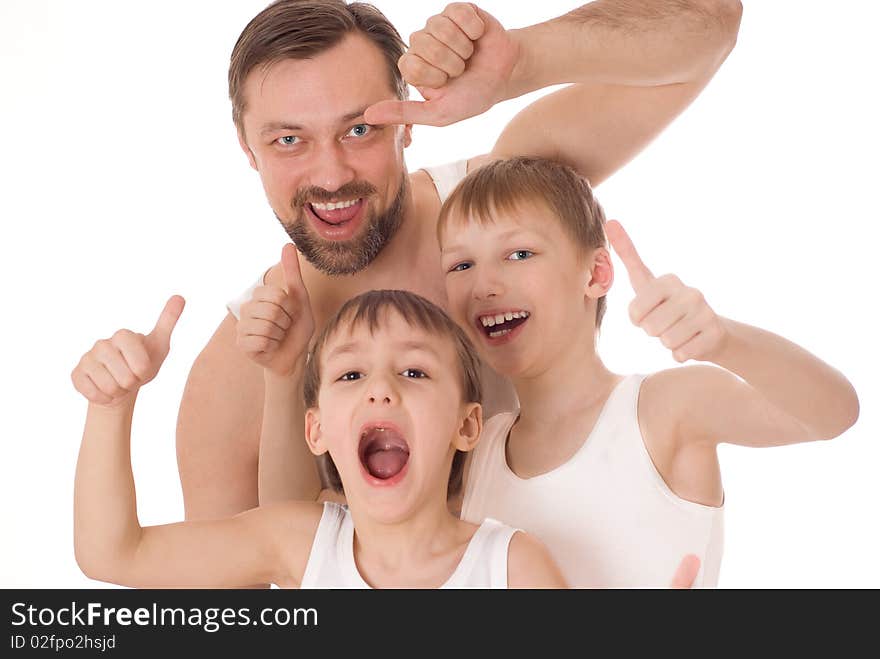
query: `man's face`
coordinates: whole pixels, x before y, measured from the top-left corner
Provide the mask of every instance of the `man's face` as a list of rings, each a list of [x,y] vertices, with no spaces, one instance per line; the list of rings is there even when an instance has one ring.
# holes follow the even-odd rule
[[[401,223],[408,192],[403,150],[410,142],[410,128],[402,126],[372,126],[364,123],[363,114],[367,107],[379,101],[395,97],[381,50],[364,36],[354,33],[329,50],[309,60],[287,59],[251,72],[244,83],[245,110],[242,119],[244,134],[240,139],[251,163],[259,173],[271,207],[301,252],[312,265],[328,274],[352,274],[366,267],[389,241]]]

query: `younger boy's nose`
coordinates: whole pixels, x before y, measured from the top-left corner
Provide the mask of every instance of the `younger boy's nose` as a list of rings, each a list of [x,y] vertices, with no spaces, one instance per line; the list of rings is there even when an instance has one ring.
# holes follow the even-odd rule
[[[476,278],[472,291],[473,297],[478,300],[483,300],[503,294],[503,287],[493,271],[483,267],[483,271]]]

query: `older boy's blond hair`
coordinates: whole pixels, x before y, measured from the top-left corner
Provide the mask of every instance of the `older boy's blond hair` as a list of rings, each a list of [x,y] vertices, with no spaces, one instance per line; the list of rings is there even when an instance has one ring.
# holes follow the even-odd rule
[[[557,219],[576,247],[585,256],[597,248],[606,246],[604,211],[594,196],[588,181],[568,166],[553,160],[531,157],[517,157],[494,161],[468,174],[457,186],[443,204],[439,216],[437,230],[440,244],[451,217],[460,222],[471,221],[491,223],[495,213],[513,212],[525,204],[541,204],[547,207]],[[605,296],[597,300],[596,327],[600,326],[606,307]]]

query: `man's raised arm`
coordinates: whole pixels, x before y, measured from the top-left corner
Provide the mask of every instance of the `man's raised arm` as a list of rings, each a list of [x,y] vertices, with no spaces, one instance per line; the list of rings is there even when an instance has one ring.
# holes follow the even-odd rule
[[[543,97],[520,112],[503,131],[490,157],[530,155],[559,159],[572,165],[595,186],[631,159],[688,106],[708,82],[735,45],[742,9],[739,0],[660,0],[637,2],[630,0],[597,0],[552,20],[526,28],[507,30],[493,17],[470,3],[453,3],[410,37],[410,49],[398,63],[407,81],[418,89],[426,101],[384,101],[367,110],[366,119],[372,123],[414,123],[445,125],[482,113],[498,102],[553,85],[572,83],[566,88]]]

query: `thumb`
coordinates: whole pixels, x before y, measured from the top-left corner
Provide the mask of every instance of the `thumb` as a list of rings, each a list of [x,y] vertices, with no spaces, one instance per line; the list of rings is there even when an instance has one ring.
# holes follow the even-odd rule
[[[381,125],[401,125],[414,124],[439,126],[444,125],[443,119],[432,101],[413,101],[385,100],[374,104],[366,109],[364,113],[364,119],[368,124]]]
[[[185,305],[185,299],[178,295],[174,295],[168,300],[153,329],[148,336],[150,339],[159,343],[166,348],[170,345],[170,337],[181,315]]]
[[[286,243],[282,250],[281,261],[285,287],[289,295],[299,295],[306,292],[302,277],[298,253],[295,245],[291,243]]]
[[[609,220],[606,225],[606,234],[611,245],[625,266],[632,286],[636,293],[655,277],[641,259],[632,241],[620,223],[615,220]]]
[[[696,555],[688,554],[683,558],[676,571],[670,584],[670,587],[676,589],[688,589],[692,588],[700,569],[700,560]]]

